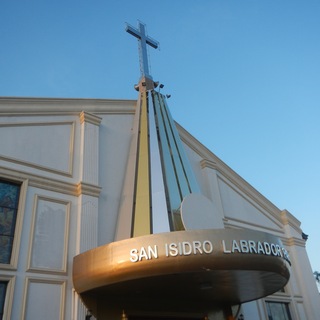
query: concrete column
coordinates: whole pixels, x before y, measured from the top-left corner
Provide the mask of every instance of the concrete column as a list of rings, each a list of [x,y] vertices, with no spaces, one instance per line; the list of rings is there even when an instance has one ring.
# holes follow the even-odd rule
[[[98,185],[99,154],[99,126],[101,122],[101,118],[83,111],[80,115],[81,131],[81,150],[80,181],[90,184],[94,185]]]
[[[98,184],[99,156],[99,126],[102,119],[94,115],[84,112],[80,114],[81,133],[80,162],[80,182],[78,186],[78,210],[79,214],[78,225],[78,254],[98,246],[98,199],[100,191]]]
[[[92,114],[83,111],[80,115],[80,134],[81,138],[80,145],[80,155],[79,159],[80,163],[79,170],[78,199],[78,219],[77,252],[78,254],[96,247],[98,246],[98,202],[100,191],[98,184],[99,170],[99,126],[102,119]],[[75,302],[77,306],[77,319],[85,319],[87,311],[80,298],[76,294],[75,298]]]
[[[285,242],[292,262],[291,271],[291,277],[296,280],[293,287],[296,305],[296,309],[299,315],[299,319],[318,319],[320,312],[320,299],[313,273],[307,254],[305,246],[306,245],[306,241],[302,239],[302,231],[300,227],[300,222],[286,210],[282,210],[281,216],[284,226],[285,233],[287,237]],[[318,304],[315,298],[318,297]],[[295,264],[295,260],[300,263]]]

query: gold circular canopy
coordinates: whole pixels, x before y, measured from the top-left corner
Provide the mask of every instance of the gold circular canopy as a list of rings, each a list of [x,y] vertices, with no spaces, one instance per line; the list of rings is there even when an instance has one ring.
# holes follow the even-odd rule
[[[153,308],[161,303],[161,309],[169,308],[177,310],[192,306],[195,310],[209,311],[219,304],[237,304],[257,299],[271,294],[283,288],[289,279],[289,257],[280,240],[276,237],[267,233],[248,230],[214,229],[216,230],[202,230],[182,231],[157,234],[133,238],[112,243],[87,251],[75,257],[73,267],[73,279],[75,289],[90,306],[95,300],[108,301],[114,305],[118,304],[126,308],[132,304]]]

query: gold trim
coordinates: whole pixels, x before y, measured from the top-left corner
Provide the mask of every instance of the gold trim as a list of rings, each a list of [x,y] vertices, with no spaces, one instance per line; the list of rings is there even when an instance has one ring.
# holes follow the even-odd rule
[[[141,107],[140,129],[139,142],[138,160],[137,173],[137,180],[135,198],[134,220],[133,227],[133,236],[135,237],[150,234],[151,230],[150,229],[151,224],[150,217],[150,190],[149,167],[149,143],[148,124],[147,103],[146,92],[142,92]]]

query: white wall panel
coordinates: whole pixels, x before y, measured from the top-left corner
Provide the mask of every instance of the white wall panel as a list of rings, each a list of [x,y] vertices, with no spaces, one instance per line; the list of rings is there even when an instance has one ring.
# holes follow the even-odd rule
[[[27,283],[25,301],[23,313],[23,319],[28,320],[44,320],[42,319],[51,320],[58,320],[64,318],[64,306],[65,286],[65,282],[61,281],[55,281],[36,279],[27,279]]]
[[[26,165],[65,174],[72,175],[73,142],[74,136],[74,124],[71,122],[59,122],[55,123],[31,123],[9,124],[0,124],[0,137],[10,137],[10,139],[0,139],[0,157]]]
[[[303,303],[298,302],[296,305],[297,306],[297,310],[299,315],[299,320],[308,320],[308,318],[305,311]]]
[[[35,209],[33,221],[33,227],[31,253],[29,268],[34,269],[45,269],[49,271],[56,271],[65,272],[66,270],[68,233],[69,225],[69,211],[70,206],[69,202],[48,198],[36,196],[35,203]]]
[[[238,221],[243,221],[244,223],[259,226],[277,231],[281,231],[281,227],[280,222],[275,220],[273,217],[263,210],[253,202],[248,199],[245,194],[238,192],[226,183],[220,179],[218,179],[220,192],[223,208],[224,214],[227,219],[234,219]]]

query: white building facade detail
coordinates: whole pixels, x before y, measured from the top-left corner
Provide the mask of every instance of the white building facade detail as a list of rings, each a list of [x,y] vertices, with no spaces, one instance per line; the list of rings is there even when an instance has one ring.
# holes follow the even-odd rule
[[[0,181],[19,186],[19,199],[10,261],[0,264],[0,280],[6,287],[3,314],[3,319],[85,320],[87,311],[74,291],[72,277],[73,258],[78,254],[121,238],[117,228],[119,221],[125,221],[126,215],[117,217],[126,206],[126,187],[131,183],[126,175],[135,151],[132,144],[135,122],[134,117],[136,101],[128,100],[65,99],[0,98]],[[178,124],[178,130],[197,182],[203,194],[212,201],[222,224],[217,228],[234,229],[246,229],[268,232],[280,238],[291,258],[290,279],[283,291],[259,300],[243,304],[239,312],[245,320],[267,319],[270,303],[282,303],[289,308],[292,320],[314,320],[320,317],[320,300],[305,247],[307,243],[301,237],[300,222],[286,210],[281,211]]]

